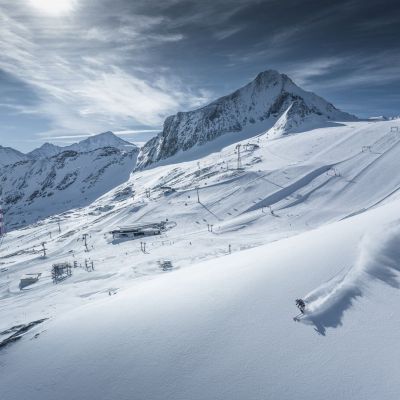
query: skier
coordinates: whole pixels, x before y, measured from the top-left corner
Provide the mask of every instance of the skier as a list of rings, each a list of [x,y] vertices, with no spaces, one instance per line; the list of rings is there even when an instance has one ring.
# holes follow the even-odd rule
[[[300,299],[296,299],[296,301],[295,302],[297,307],[298,307],[302,314],[304,314],[305,310],[305,305],[306,307],[304,300]]]

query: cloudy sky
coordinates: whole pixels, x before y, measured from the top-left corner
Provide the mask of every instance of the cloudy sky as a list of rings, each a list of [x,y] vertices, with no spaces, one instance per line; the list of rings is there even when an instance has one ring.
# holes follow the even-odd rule
[[[161,127],[165,117],[178,111],[196,108],[245,84],[265,69],[276,69],[289,75],[302,87],[323,96],[340,108],[360,116],[400,114],[400,47],[398,42],[400,27],[398,0],[350,0],[346,1],[302,0],[73,0],[0,0],[0,144],[27,151],[47,141],[65,145],[91,134],[113,129],[123,137],[140,141]]]

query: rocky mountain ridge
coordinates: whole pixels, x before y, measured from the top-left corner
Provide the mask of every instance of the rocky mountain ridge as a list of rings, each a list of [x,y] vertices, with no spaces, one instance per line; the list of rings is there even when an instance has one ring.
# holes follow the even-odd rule
[[[165,119],[163,131],[144,145],[138,157],[138,168],[143,168],[149,165],[172,156],[178,153],[187,151],[195,146],[201,146],[223,135],[244,132],[249,129],[258,130],[260,133],[272,128],[277,121],[286,113],[287,118],[284,124],[280,121],[280,133],[285,134],[305,123],[308,127],[313,124],[317,125],[329,120],[347,121],[357,118],[349,114],[341,111],[327,101],[313,93],[305,91],[296,85],[288,76],[273,70],[268,70],[259,74],[253,81],[232,93],[217,100],[197,110],[186,112],[180,112]]]

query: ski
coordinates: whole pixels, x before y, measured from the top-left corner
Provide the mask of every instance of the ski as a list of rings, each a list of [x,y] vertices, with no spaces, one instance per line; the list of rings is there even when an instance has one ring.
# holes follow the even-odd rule
[[[296,322],[298,322],[302,319],[300,318],[305,314],[301,313],[299,314],[294,317],[293,316],[293,320]]]

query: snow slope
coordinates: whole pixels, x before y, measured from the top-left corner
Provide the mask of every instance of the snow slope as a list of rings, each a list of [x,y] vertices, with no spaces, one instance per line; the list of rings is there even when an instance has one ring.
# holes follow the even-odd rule
[[[0,146],[0,167],[10,164],[16,163],[17,162],[26,160],[26,156],[22,153],[16,150],[9,147],[6,147]]]
[[[84,207],[77,208],[8,233],[0,245],[0,331],[49,316],[50,320],[30,330],[21,340],[0,349],[0,384],[3,399],[132,399],[338,399],[396,399],[399,391],[397,333],[399,328],[397,303],[398,291],[400,176],[393,172],[399,160],[400,135],[391,129],[400,126],[400,121],[357,121],[276,137],[269,131],[241,143],[241,168],[237,169],[238,155],[234,144],[219,143],[221,151],[211,151],[195,160],[182,162],[176,154],[168,164],[133,173],[128,180]],[[166,220],[177,225],[160,236],[115,241],[108,232],[118,226],[143,221]],[[54,286],[49,273],[52,263],[66,261],[83,265],[85,260],[94,260],[95,271],[73,268],[73,276]],[[306,298],[309,313],[298,323],[293,321],[296,297]],[[43,273],[38,283],[20,291],[17,284],[24,273]],[[171,259],[174,269],[166,274],[157,264],[162,259]],[[81,235],[88,234],[89,251],[85,251]],[[47,257],[40,256],[42,241],[46,241]],[[166,185],[176,189],[172,194],[164,193]],[[146,253],[140,250],[145,241]]]
[[[1,360],[6,372],[0,375],[4,399],[67,399],[74,398],[97,399],[263,399],[268,398],[291,399],[338,399],[395,399],[400,389],[397,366],[400,353],[396,331],[400,329],[399,319],[394,317],[397,308],[400,237],[396,215],[400,205],[397,201],[366,214],[297,236],[207,262],[144,282],[117,296],[108,296],[97,302],[67,313],[48,324],[36,339],[27,340],[6,351]],[[309,293],[313,314],[305,321],[296,324],[290,317],[295,313],[292,299]],[[363,237],[370,234],[373,245],[372,251]],[[342,268],[350,269],[342,280]],[[17,384],[23,376],[23,384]]]

